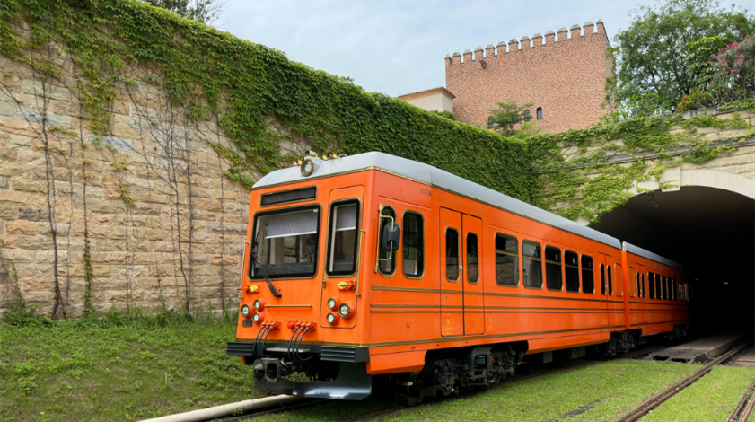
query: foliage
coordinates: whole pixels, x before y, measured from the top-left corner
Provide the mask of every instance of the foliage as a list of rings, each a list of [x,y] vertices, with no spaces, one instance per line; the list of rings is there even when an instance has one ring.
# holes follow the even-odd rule
[[[752,15],[744,10],[723,10],[718,0],[664,0],[653,7],[641,6],[634,12],[632,22],[627,30],[619,32],[615,38],[618,46],[612,50],[617,63],[618,73],[609,85],[608,102],[615,104],[628,116],[646,116],[651,114],[672,112],[683,96],[691,92],[696,74],[690,73],[690,54],[695,51],[695,57],[705,63],[709,59],[702,56],[701,48],[691,51],[690,44],[708,37],[721,37],[728,40],[738,39],[755,29]],[[694,72],[702,71],[699,66],[691,66]]]
[[[624,203],[635,194],[636,183],[647,180],[659,180],[665,169],[685,162],[702,163],[734,150],[730,145],[715,145],[697,132],[698,128],[722,128],[747,129],[738,141],[752,134],[753,129],[750,123],[735,112],[731,119],[719,119],[714,116],[701,116],[685,120],[679,114],[638,117],[631,119],[620,119],[618,114],[608,116],[603,122],[581,130],[571,130],[558,134],[537,134],[525,136],[530,155],[540,175],[541,189],[536,190],[532,198],[532,203],[573,220],[582,217],[591,222],[598,222],[601,215]],[[564,149],[575,149],[568,158],[564,154]]]
[[[698,89],[707,85],[714,75],[716,71],[713,61],[715,55],[721,50],[726,47],[729,42],[724,36],[713,36],[711,37],[705,37],[688,43],[688,48],[687,65],[693,90]]]
[[[165,9],[175,13],[185,18],[211,25],[219,19],[223,12],[224,7],[227,0],[143,0],[152,5]]]
[[[50,421],[109,421],[140,420],[257,397],[261,394],[254,390],[253,372],[250,366],[243,365],[239,357],[225,355],[226,342],[234,337],[237,319],[221,320],[206,311],[201,315],[195,313],[191,320],[132,311],[126,312],[110,311],[96,320],[52,321],[42,327],[0,326],[0,396],[3,404],[0,408],[0,421],[23,421],[40,420],[40,412]],[[171,322],[164,324],[156,323],[160,319]]]
[[[492,128],[506,136],[511,136],[515,134],[515,125],[531,119],[529,108],[533,106],[531,103],[519,106],[513,101],[508,102],[497,102],[498,108],[489,110],[490,114],[488,118],[488,126]]]
[[[208,139],[208,143],[228,162],[227,178],[251,185],[255,179],[295,158],[281,147],[281,142],[293,139],[312,143],[312,149],[322,153],[340,152],[352,154],[370,151],[382,151],[430,164],[514,197],[526,198],[535,184],[523,143],[428,112],[379,93],[367,93],[345,80],[288,60],[282,52],[245,41],[134,0],[90,0],[74,2],[56,2],[41,0],[7,0],[0,8],[0,43],[3,54],[52,74],[58,70],[21,52],[38,46],[33,42],[23,42],[10,23],[18,15],[39,33],[32,39],[55,39],[67,47],[86,77],[80,88],[95,133],[106,135],[109,122],[109,105],[118,98],[116,87],[120,84],[137,84],[121,72],[126,65],[140,63],[154,68],[156,74],[149,83],[160,84],[170,93],[173,104],[186,110],[187,118],[195,120],[216,120],[235,147],[230,148]]]
[[[450,111],[446,110],[441,111],[437,111],[433,110],[433,112],[443,117],[447,118],[451,120],[457,120],[455,114]]]
[[[695,96],[690,102],[694,101],[697,106],[707,106],[720,105],[737,101],[752,100],[755,96],[755,33],[746,35],[742,40],[728,44],[717,53],[710,65],[711,75],[708,80],[698,91],[694,92]]]

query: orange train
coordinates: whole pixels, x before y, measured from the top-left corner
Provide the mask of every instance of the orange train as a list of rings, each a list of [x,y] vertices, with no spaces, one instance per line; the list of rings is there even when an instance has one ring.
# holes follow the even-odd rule
[[[297,166],[268,174],[252,187],[236,341],[228,343],[227,354],[241,356],[244,363],[254,366],[255,388],[304,397],[364,399],[376,388],[401,388],[414,397],[451,394],[465,388],[493,384],[512,374],[524,355],[542,353],[546,362],[555,350],[565,350],[571,357],[583,356],[588,348],[608,357],[625,352],[652,335],[683,336],[688,326],[688,288],[681,265],[658,255],[428,165],[381,153],[369,153],[321,160],[310,155]],[[293,382],[284,377],[295,372],[307,374],[309,382]]]

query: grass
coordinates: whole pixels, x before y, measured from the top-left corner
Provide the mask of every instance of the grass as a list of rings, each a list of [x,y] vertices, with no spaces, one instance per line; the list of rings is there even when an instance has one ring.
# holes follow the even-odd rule
[[[755,369],[746,367],[724,366],[717,366],[699,380],[670,399],[641,420],[642,422],[673,421],[695,422],[700,421],[725,421],[730,415],[755,377]]]
[[[529,380],[528,378],[586,362],[579,360],[543,365],[525,365],[520,367],[514,380],[523,381],[508,384],[501,388],[450,401],[439,402],[423,407],[384,417],[377,420],[394,421],[458,421],[483,420],[506,421],[595,421],[608,420],[623,410],[630,408],[662,388],[666,387],[699,367],[695,365],[681,365],[629,360],[616,360],[576,369],[566,373],[555,373]],[[314,422],[351,419],[367,415],[373,412],[398,406],[398,400],[377,398],[358,402],[335,401],[322,406],[301,409],[265,416],[254,420],[281,422]],[[566,418],[565,414],[589,405],[594,405],[583,413]]]
[[[578,421],[604,421],[633,406],[657,391],[671,384],[696,369],[696,365],[676,365],[630,360],[615,360],[516,384],[468,398],[443,403],[402,413],[384,420],[409,421],[442,419],[446,421],[490,420],[501,421],[555,421],[559,420]],[[591,405],[583,413],[567,417],[568,413]]]
[[[235,318],[216,320],[209,313],[181,314],[168,311],[153,315],[136,312],[112,312],[101,318],[91,318],[69,322],[38,321],[24,326],[0,325],[0,421],[119,421],[143,419],[258,397],[260,393],[253,390],[253,375],[250,367],[242,365],[239,358],[225,356],[225,343],[235,337]]]

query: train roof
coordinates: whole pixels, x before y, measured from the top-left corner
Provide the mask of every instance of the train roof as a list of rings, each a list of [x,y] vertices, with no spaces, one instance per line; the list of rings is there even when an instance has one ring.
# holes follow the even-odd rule
[[[303,176],[298,166],[271,172],[254,184],[253,189],[266,188],[284,184],[367,170],[380,170],[396,174],[428,184],[438,188],[456,193],[554,227],[620,249],[622,244],[618,239],[583,225],[544,210],[429,165],[388,154],[377,152],[371,152],[325,161],[315,157],[309,157],[315,162],[316,167],[312,175],[308,177]]]
[[[626,251],[645,258],[652,260],[670,267],[676,268],[683,271],[683,266],[675,261],[665,258],[650,251],[646,250],[625,241],[623,243],[623,247]]]

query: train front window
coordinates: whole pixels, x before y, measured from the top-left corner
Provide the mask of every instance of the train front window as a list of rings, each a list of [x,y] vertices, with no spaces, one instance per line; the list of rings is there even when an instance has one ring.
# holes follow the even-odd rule
[[[318,206],[307,208],[296,208],[259,214],[255,217],[252,249],[256,250],[256,258],[252,253],[251,262],[251,279],[263,278],[265,274],[272,278],[295,277],[310,277],[315,276],[319,245],[319,222],[320,210]]]
[[[332,204],[330,214],[330,226],[327,271],[328,275],[337,276],[345,276],[354,274],[356,271],[356,264],[359,218],[359,203],[355,200],[340,202]]]

